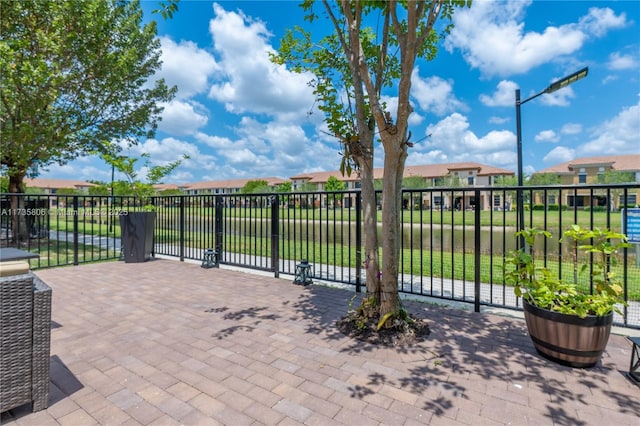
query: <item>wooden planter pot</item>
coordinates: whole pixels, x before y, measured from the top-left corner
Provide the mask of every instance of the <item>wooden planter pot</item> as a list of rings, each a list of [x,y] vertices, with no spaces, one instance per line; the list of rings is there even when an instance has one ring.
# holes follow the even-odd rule
[[[133,263],[144,262],[150,259],[153,251],[153,245],[154,241],[153,237],[156,214],[155,212],[130,212],[127,214],[123,214],[119,216],[121,231],[121,241],[123,252],[123,256],[126,263]]]
[[[523,300],[524,314],[530,336],[538,353],[544,357],[558,363],[572,367],[583,368],[592,367],[599,361],[608,341],[612,325],[613,313],[603,317],[591,315],[583,318],[573,315],[564,314],[539,308]]]

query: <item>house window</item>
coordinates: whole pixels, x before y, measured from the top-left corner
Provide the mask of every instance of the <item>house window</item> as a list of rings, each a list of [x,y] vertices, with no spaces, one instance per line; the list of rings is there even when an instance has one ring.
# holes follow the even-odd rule
[[[437,206],[441,206],[442,204],[442,197],[440,196],[434,196],[434,205]]]
[[[499,196],[494,196],[493,199],[493,206],[496,207],[500,207],[501,205],[501,197]]]
[[[469,185],[473,186],[474,184],[474,178],[475,177],[472,176],[468,177],[468,185]]]
[[[582,173],[578,175],[578,183],[581,184],[586,184],[587,179],[587,175]]]
[[[556,204],[556,196],[554,195],[549,195],[549,204]]]

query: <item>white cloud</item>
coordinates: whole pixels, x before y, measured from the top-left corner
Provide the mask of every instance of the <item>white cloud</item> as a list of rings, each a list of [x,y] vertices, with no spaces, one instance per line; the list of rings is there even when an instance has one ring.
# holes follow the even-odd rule
[[[138,177],[141,181],[145,182],[148,168],[145,164],[148,160],[141,158],[141,154],[149,154],[148,162],[150,166],[164,165],[181,158],[184,153],[191,158],[184,159],[178,168],[170,175],[164,178],[162,182],[181,183],[193,181],[193,176],[199,175],[204,171],[213,169],[217,165],[213,156],[201,153],[196,145],[174,138],[165,138],[161,140],[151,139],[129,146],[127,142],[121,141],[117,143],[123,149],[119,154],[138,159],[135,166]],[[111,182],[111,166],[98,156],[81,157],[66,165],[56,166],[55,171],[55,177],[67,179],[94,180],[105,182]],[[125,175],[115,170],[115,180],[126,180]],[[51,173],[43,173],[41,177],[46,177]]]
[[[578,123],[568,123],[564,125],[563,125],[560,131],[562,134],[571,135],[578,134],[582,132],[582,125]]]
[[[554,142],[554,143],[559,141],[559,137],[554,130],[545,130],[540,132],[533,138],[537,142]]]
[[[179,88],[175,98],[179,99],[185,99],[197,94],[205,92],[208,88],[208,81],[211,76],[220,71],[220,68],[211,54],[204,50],[199,48],[194,42],[188,41],[183,41],[177,43],[168,37],[161,37],[162,54],[161,56],[162,66],[158,76],[164,78],[170,87],[175,85]]]
[[[273,176],[288,177],[302,168],[309,170],[334,170],[338,168],[340,159],[338,153],[340,146],[338,140],[320,132],[315,139],[308,139],[302,126],[277,121],[267,122],[262,122],[254,118],[244,116],[234,130],[238,138],[231,138],[208,135],[199,131],[195,136],[198,141],[210,147],[215,149],[217,160],[226,165],[219,169],[219,175],[211,179],[220,179],[220,176],[233,177],[264,177]]]
[[[188,142],[173,138],[165,138],[161,140],[149,139],[136,145],[132,146],[121,154],[139,158],[143,153],[149,155],[149,162],[151,166],[164,165],[182,158],[183,154],[188,156],[188,159],[184,159],[179,167],[169,176],[163,180],[167,182],[180,183],[187,181],[186,177],[193,174],[189,171],[191,170],[198,174],[205,170],[210,170],[215,167],[215,157],[201,153],[197,146]],[[140,179],[144,181],[147,169],[143,165],[145,160],[141,160],[136,163]]]
[[[307,83],[312,79],[310,75],[299,74],[288,71],[286,67],[277,65],[270,61],[268,53],[275,51],[268,42],[271,35],[262,21],[254,20],[240,12],[229,12],[216,2],[213,6],[215,17],[210,21],[209,30],[213,39],[214,48],[220,59],[219,64],[222,69],[223,76],[215,81],[209,91],[209,97],[224,104],[228,111],[236,114],[247,113],[267,114],[282,120],[303,117],[315,101],[311,90]]]
[[[169,163],[179,158],[183,154],[191,156],[198,155],[198,148],[194,145],[190,143],[173,138],[166,138],[159,141],[155,139],[148,139],[130,147],[127,152],[122,154],[127,154],[135,156],[139,156],[144,153],[150,155],[150,160],[154,165],[165,164]]]
[[[565,162],[571,160],[575,158],[575,150],[570,148],[560,146],[551,150],[547,155],[543,157],[543,162],[546,164],[556,164]]]
[[[578,26],[583,31],[596,37],[603,37],[609,29],[622,28],[627,25],[626,14],[623,13],[617,17],[611,8],[596,8],[594,7],[589,9],[588,14],[581,18],[580,18]]]
[[[489,106],[515,106],[515,91],[518,87],[517,83],[507,80],[503,80],[498,83],[497,89],[491,96],[482,94],[480,96],[480,100],[484,105]]]
[[[479,136],[470,130],[470,125],[466,117],[458,113],[453,113],[435,124],[427,127],[426,134],[431,134],[430,138],[416,145],[409,158],[412,164],[440,162],[455,162],[470,161],[493,165],[511,170],[516,162],[515,148],[516,144],[516,138],[513,132],[507,131],[492,131],[483,136]]]
[[[590,37],[602,37],[608,30],[625,26],[627,22],[624,13],[618,16],[609,8],[591,8],[588,14],[575,23],[570,23],[558,26],[549,26],[540,32],[525,30],[524,19],[525,11],[532,1],[508,1],[504,2],[488,1],[473,2],[471,8],[457,11],[454,17],[454,28],[445,42],[445,46],[450,52],[457,48],[461,51],[465,59],[472,67],[478,68],[485,76],[522,74],[542,64],[575,54]]]
[[[164,109],[162,113],[162,121],[159,121],[158,128],[167,133],[180,136],[194,134],[200,128],[206,125],[208,121],[207,111],[204,106],[196,102],[190,101],[179,101],[175,100],[164,105]]]
[[[457,99],[453,93],[452,82],[444,80],[436,76],[422,79],[419,75],[419,69],[417,66],[412,73],[411,97],[415,100],[422,111],[426,113],[432,113],[440,116],[452,112],[459,110],[466,110],[467,108],[462,102]]]
[[[506,117],[503,117],[493,116],[489,118],[488,122],[491,124],[503,124],[510,121],[510,118]]]
[[[70,163],[40,170],[39,178],[46,178],[50,175],[55,178],[78,180],[91,180],[107,182],[111,180],[111,166],[102,160],[95,156],[85,156],[77,159]],[[93,165],[84,165],[90,161],[96,164]],[[115,173],[116,179],[119,179],[117,170]],[[55,175],[52,175],[52,170],[55,170]]]
[[[381,95],[380,100],[382,105],[384,105],[386,109],[391,115],[393,120],[396,120],[397,115],[398,101],[398,97],[394,96],[394,97],[389,96]],[[413,90],[413,86],[412,85],[412,90]],[[413,91],[412,92],[413,95]]]
[[[447,153],[441,150],[432,150],[425,152],[411,152],[407,159],[407,165],[422,165],[427,164],[446,163],[450,163]]]
[[[247,117],[243,117],[237,131],[241,138],[252,151],[266,153],[272,153],[277,159],[284,155],[295,157],[299,156],[310,142],[307,138],[303,129],[297,125],[286,123],[275,122],[261,123],[254,119]]]
[[[421,125],[425,118],[424,116],[414,111],[409,116],[408,120],[408,124],[410,127],[413,126],[417,126]]]
[[[640,153],[640,103],[624,109],[620,113],[610,120],[598,125],[592,133],[593,139],[576,149],[581,156],[606,155],[623,155],[629,153]]]
[[[622,70],[633,69],[638,67],[638,60],[630,55],[625,55],[618,52],[614,52],[609,55],[609,61],[606,66],[611,70]]]
[[[234,142],[230,139],[225,137],[215,136],[209,135],[202,132],[197,132],[195,135],[196,140],[207,145],[212,148],[217,149],[222,149],[233,146]]]
[[[549,164],[556,164],[569,161],[575,158],[608,155],[613,155],[636,154],[640,153],[640,103],[624,109],[614,118],[599,125],[592,132],[592,139],[586,143],[575,148],[563,146],[554,147],[543,159],[544,163]],[[568,128],[573,131],[581,129],[579,125],[570,124]]]
[[[572,87],[568,86],[551,93],[542,95],[539,99],[543,105],[552,106],[566,106],[570,105],[570,99],[575,98],[575,94]]]

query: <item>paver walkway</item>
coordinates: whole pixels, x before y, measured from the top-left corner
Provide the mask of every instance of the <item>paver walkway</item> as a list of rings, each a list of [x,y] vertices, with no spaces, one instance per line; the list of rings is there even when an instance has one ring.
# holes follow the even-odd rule
[[[413,348],[395,349],[376,347],[349,339],[335,330],[334,322],[346,313],[353,292],[319,286],[299,287],[287,280],[222,269],[202,269],[197,265],[157,259],[140,265],[114,262],[37,271],[53,289],[51,367],[52,383],[49,409],[31,414],[27,405],[3,414],[0,423],[23,425],[121,425],[295,424],[400,425],[426,424],[441,425],[637,425],[640,418],[640,389],[626,378],[631,348],[625,337],[613,334],[601,363],[593,369],[572,369],[552,363],[536,355],[521,319],[408,302],[409,311],[430,319],[431,337]]]

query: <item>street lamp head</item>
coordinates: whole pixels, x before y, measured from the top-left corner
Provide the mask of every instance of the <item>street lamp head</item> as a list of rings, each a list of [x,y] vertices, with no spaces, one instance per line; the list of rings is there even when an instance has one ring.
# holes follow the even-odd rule
[[[554,92],[563,88],[573,83],[578,80],[583,78],[587,76],[588,72],[588,67],[586,67],[568,76],[556,81],[552,83],[545,89],[544,93],[548,94]]]

